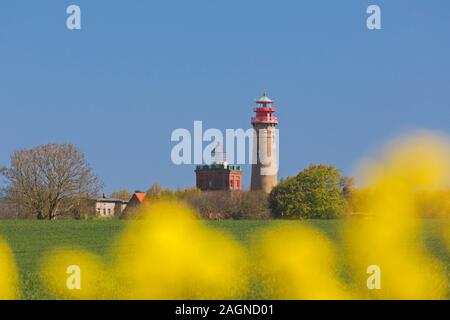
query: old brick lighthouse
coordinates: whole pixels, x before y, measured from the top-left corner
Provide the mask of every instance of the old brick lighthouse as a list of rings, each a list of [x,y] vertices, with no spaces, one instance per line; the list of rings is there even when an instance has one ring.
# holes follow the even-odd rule
[[[277,176],[278,172],[277,141],[277,132],[276,128],[278,124],[278,118],[274,114],[276,110],[273,105],[274,101],[272,100],[264,93],[262,97],[256,101],[257,107],[253,110],[256,114],[252,119],[252,124],[254,129],[253,144],[253,157],[251,183],[251,190],[256,191],[261,190],[269,194],[278,182]]]
[[[203,191],[242,191],[242,167],[239,165],[229,165],[226,160],[226,154],[222,146],[219,143],[213,150],[211,156],[211,164],[207,165],[200,165],[196,167],[196,184],[197,188]]]

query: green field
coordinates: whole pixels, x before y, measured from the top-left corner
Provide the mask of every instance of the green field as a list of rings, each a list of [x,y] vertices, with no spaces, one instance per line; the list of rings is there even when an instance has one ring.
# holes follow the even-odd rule
[[[98,254],[107,260],[110,245],[119,234],[127,222],[114,220],[112,221],[57,221],[53,222],[45,221],[0,221],[0,236],[4,237],[12,248],[20,271],[22,299],[50,299],[54,298],[40,285],[37,274],[40,258],[49,249],[63,246],[67,248],[82,248]],[[233,235],[239,241],[245,245],[249,244],[251,235],[256,231],[277,224],[294,224],[307,223],[319,229],[335,242],[338,251],[344,250],[340,236],[340,232],[345,221],[327,220],[317,220],[309,222],[281,221],[234,221],[206,222],[211,226]],[[448,220],[426,220],[425,225],[423,239],[430,252],[441,260],[447,268],[447,274],[450,274],[450,256],[444,244],[440,241],[438,229],[444,224],[448,224]],[[250,292],[248,298],[265,298],[258,295],[259,291],[256,286]],[[345,268],[345,262],[341,264],[341,268]]]

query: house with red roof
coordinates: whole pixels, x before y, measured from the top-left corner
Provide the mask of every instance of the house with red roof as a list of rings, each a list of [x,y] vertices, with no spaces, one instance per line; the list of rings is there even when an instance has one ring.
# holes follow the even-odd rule
[[[136,191],[128,202],[128,203],[124,211],[123,210],[123,215],[125,215],[125,216],[132,211],[140,206],[144,201],[146,197],[146,193],[141,191]]]

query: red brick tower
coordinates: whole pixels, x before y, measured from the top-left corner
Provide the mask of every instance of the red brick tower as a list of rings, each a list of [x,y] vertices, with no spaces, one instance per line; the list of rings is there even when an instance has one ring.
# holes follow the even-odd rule
[[[242,167],[238,165],[228,165],[226,161],[226,156],[222,146],[218,145],[212,152],[212,163],[209,165],[205,165],[197,166],[195,171],[196,173],[196,184],[197,188],[203,191],[242,191]]]
[[[260,99],[256,101],[257,107],[254,109],[256,116],[252,118],[252,124],[255,131],[254,136],[254,146],[251,185],[251,190],[255,191],[262,190],[267,193],[270,193],[272,189],[278,184],[277,174],[278,172],[276,134],[276,127],[278,124],[278,118],[274,114],[276,110],[273,105],[273,101],[265,93]]]

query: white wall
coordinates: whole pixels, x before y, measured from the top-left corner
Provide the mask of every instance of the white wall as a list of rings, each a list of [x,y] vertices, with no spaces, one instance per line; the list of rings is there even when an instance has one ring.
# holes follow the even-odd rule
[[[105,217],[114,217],[115,213],[115,203],[101,202],[97,202],[96,205],[96,213],[98,216]]]

